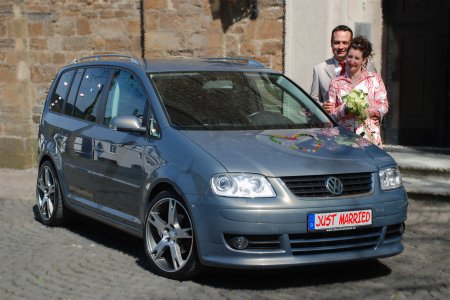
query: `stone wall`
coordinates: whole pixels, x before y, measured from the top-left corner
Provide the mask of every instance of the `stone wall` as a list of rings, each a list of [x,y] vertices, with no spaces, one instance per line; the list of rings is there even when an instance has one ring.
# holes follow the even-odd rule
[[[101,52],[126,52],[140,55],[139,2],[131,4],[127,0],[115,1],[61,1],[37,0],[35,1],[2,1],[0,5],[0,167],[17,168],[29,168],[35,164],[36,152],[37,128],[44,99],[52,81],[58,69],[76,57]]]
[[[258,16],[252,15],[251,9],[253,1],[247,0],[158,0],[144,2],[145,17],[145,52],[147,57],[194,56],[199,57],[235,56],[255,58],[273,68],[281,71],[283,67],[283,53],[284,1],[257,0]]]
[[[123,53],[148,58],[173,57],[210,57],[233,56],[256,58],[272,68],[282,71],[283,65],[284,0],[242,0],[155,0],[133,1],[125,0],[81,1],[27,0],[15,1],[3,0],[0,4],[0,167],[15,168],[27,168],[35,166],[37,133],[37,128],[44,99],[57,70],[77,57],[101,53]],[[257,3],[257,13],[252,8]]]

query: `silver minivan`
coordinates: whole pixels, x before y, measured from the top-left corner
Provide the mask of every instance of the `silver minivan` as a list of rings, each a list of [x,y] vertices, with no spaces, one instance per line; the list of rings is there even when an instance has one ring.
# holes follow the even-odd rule
[[[181,280],[194,277],[202,266],[249,269],[286,267],[381,258],[395,255],[403,251],[402,236],[405,228],[408,200],[396,163],[388,154],[363,138],[337,125],[307,93],[281,73],[269,69],[257,61],[237,58],[150,60],[144,61],[123,55],[97,55],[76,60],[59,71],[50,89],[43,111],[39,128],[39,169],[36,192],[41,223],[53,226],[65,224],[74,212],[88,216],[142,238],[151,270],[160,276]]]

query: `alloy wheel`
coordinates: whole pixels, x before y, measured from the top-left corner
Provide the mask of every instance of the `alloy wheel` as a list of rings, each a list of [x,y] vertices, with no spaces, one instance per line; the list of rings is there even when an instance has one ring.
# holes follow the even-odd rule
[[[186,265],[193,254],[194,244],[193,230],[191,221],[188,213],[182,203],[176,199],[170,198],[162,198],[153,205],[148,214],[146,221],[146,246],[151,260],[156,264],[158,268],[165,272],[174,273],[180,270]]]
[[[43,220],[47,221],[51,218],[55,209],[57,198],[57,182],[53,173],[49,166],[44,165],[39,172],[37,189],[38,191],[38,208],[41,216]]]

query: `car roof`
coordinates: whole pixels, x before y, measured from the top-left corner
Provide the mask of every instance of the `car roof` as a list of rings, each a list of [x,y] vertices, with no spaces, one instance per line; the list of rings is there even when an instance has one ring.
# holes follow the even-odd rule
[[[103,54],[79,58],[73,60],[71,65],[76,64],[77,66],[84,65],[108,65],[127,66],[133,68],[139,68],[147,73],[181,72],[200,71],[246,71],[269,72],[275,72],[261,63],[253,59],[243,58],[218,57],[216,58],[181,58],[159,59],[149,59],[143,60],[131,56],[111,54]]]
[[[196,71],[267,71],[272,71],[256,60],[236,58],[196,58],[194,59],[157,59],[147,60],[146,71],[150,73],[166,72],[183,71],[181,72]]]

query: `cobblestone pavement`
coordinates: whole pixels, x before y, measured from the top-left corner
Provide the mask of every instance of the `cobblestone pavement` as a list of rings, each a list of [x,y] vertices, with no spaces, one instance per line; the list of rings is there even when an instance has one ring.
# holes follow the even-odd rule
[[[221,299],[297,299],[301,295],[305,298],[318,298],[417,299],[450,299],[450,201],[411,200],[405,238],[405,251],[398,256],[369,262],[273,271],[239,271],[211,270],[193,281],[181,282],[165,279],[152,274],[146,267],[146,260],[142,244],[140,240],[99,223],[78,217],[71,226],[60,228],[48,228],[35,220],[36,206],[32,197],[12,198],[0,194],[0,299]]]

